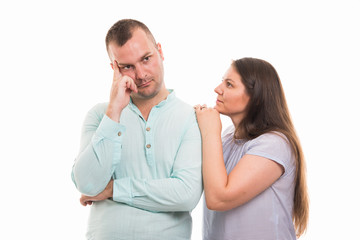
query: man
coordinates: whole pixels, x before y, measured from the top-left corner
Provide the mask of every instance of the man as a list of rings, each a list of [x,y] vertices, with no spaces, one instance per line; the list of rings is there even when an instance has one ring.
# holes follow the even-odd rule
[[[109,103],[98,104],[88,112],[82,130],[80,152],[75,161],[72,172],[72,179],[82,196],[80,200],[82,205],[92,205],[89,217],[87,239],[110,239],[190,239],[192,222],[190,212],[197,205],[202,193],[201,158],[201,139],[193,108],[177,98],[172,90],[167,90],[164,83],[163,56],[161,45],[157,43],[148,28],[141,22],[129,19],[117,21],[110,29],[106,37],[106,46],[114,73]]]

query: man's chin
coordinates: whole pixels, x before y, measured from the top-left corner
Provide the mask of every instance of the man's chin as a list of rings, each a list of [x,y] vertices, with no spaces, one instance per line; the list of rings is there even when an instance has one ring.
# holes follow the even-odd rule
[[[138,93],[132,92],[131,96],[134,98],[143,99],[150,99],[154,97],[157,93],[155,91],[151,91],[147,89],[138,89]]]

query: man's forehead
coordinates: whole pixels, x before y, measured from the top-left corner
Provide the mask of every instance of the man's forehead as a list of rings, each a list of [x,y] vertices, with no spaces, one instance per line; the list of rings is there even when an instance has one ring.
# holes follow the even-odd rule
[[[148,55],[151,55],[154,51],[154,47],[150,47],[152,46],[148,44],[141,44],[137,42],[130,42],[132,43],[128,45],[124,45],[121,47],[115,44],[111,45],[110,43],[109,48],[109,55],[112,61],[116,59],[119,64],[128,64],[136,62],[141,60]]]

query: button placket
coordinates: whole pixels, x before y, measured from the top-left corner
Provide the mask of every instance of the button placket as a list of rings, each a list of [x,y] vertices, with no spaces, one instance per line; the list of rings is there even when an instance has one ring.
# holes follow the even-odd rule
[[[151,128],[148,122],[147,123],[145,127],[145,136],[146,141],[145,145],[146,151],[146,155],[147,161],[149,165],[153,165],[154,164],[152,155],[153,153],[153,149],[152,145],[153,141],[153,137],[152,135]]]
[[[154,124],[158,118],[159,110],[156,106],[154,107],[153,107],[145,124],[144,133],[146,142],[145,143],[145,148],[147,164],[148,164],[151,170],[152,174],[154,178],[157,178],[157,176],[156,161],[154,156],[155,152],[154,137],[155,132],[154,131]]]

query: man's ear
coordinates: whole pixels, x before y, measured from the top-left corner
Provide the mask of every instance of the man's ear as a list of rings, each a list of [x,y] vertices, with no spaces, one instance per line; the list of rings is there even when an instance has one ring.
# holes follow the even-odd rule
[[[163,61],[164,59],[164,57],[163,52],[161,46],[161,44],[159,43],[157,43],[157,48],[159,52],[162,59]]]

